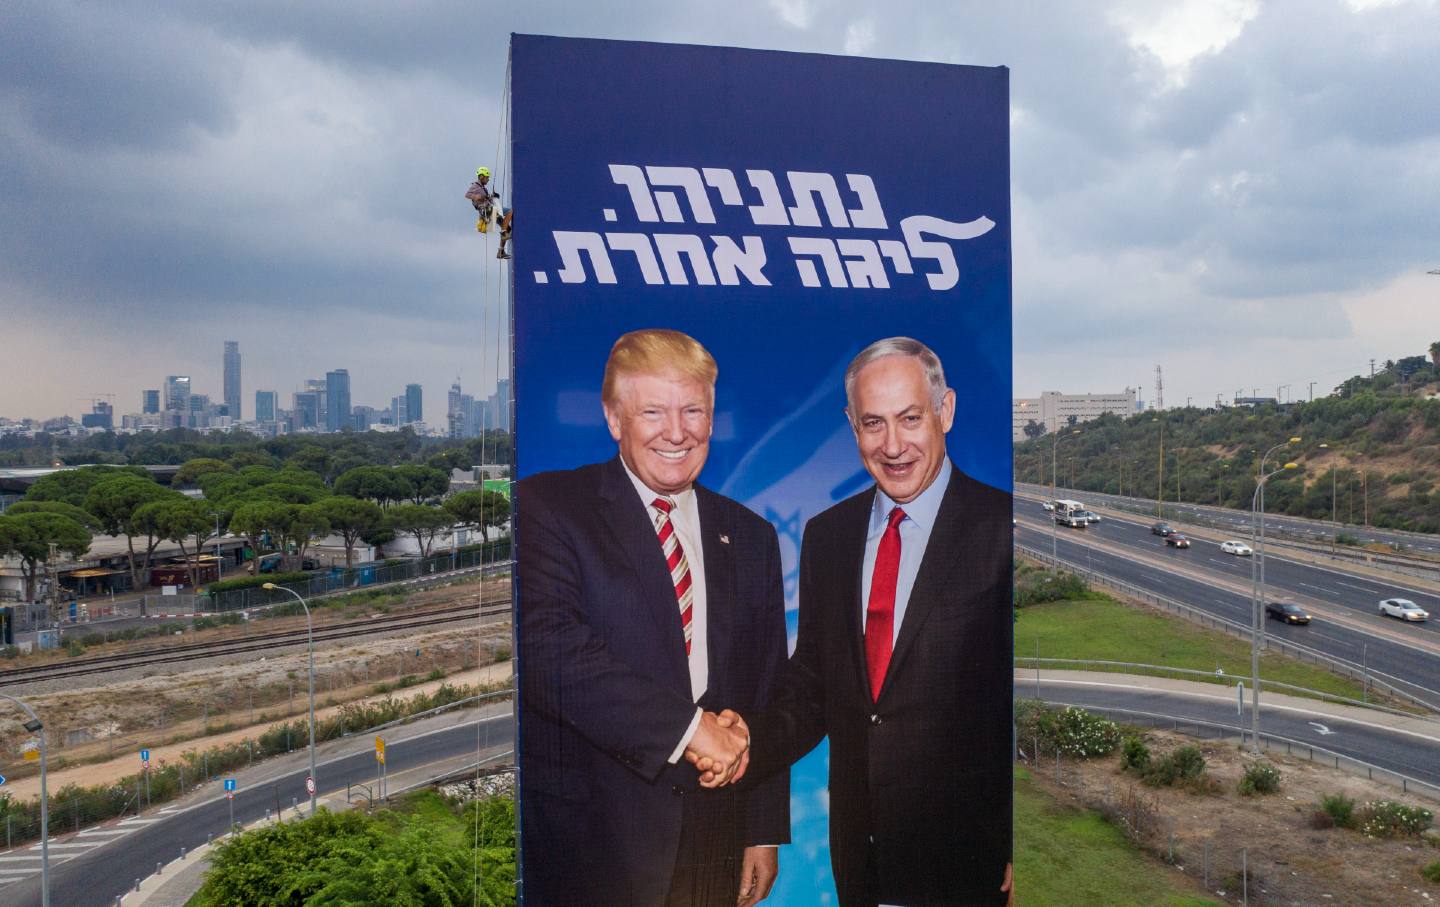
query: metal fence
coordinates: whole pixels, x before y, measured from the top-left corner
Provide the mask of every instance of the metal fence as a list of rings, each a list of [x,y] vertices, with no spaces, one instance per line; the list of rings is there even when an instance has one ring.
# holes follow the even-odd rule
[[[509,539],[487,543],[483,548],[450,551],[423,558],[384,561],[312,574],[305,580],[277,583],[278,589],[267,590],[258,585],[248,588],[230,589],[198,597],[197,611],[220,612],[255,608],[294,601],[292,597],[281,589],[289,589],[307,599],[351,592],[369,587],[424,579],[435,575],[483,569],[503,564],[511,556]]]
[[[1432,712],[1440,714],[1440,693],[1391,675],[1268,635],[1264,639],[1264,647],[1298,660],[1322,666],[1341,675],[1346,676]],[[1036,561],[1083,576],[1090,582],[1109,588],[1131,598],[1185,617],[1193,622],[1248,640],[1252,634],[1252,628],[1097,572],[1091,567],[1055,557],[1036,548],[1018,543],[1015,549]],[[1274,686],[1272,682],[1262,681],[1264,687]]]

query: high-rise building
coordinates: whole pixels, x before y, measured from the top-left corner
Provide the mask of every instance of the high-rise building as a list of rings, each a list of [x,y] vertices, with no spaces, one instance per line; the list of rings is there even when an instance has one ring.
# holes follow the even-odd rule
[[[320,409],[323,395],[314,391],[300,391],[293,394],[292,417],[294,430],[305,429],[313,429],[320,426]]]
[[[492,410],[495,427],[505,431],[511,431],[511,400],[510,387],[511,383],[509,379],[500,379],[497,383],[497,391],[492,397]]]
[[[82,415],[81,422],[82,426],[88,428],[99,428],[109,430],[114,428],[113,413],[113,408],[111,404],[102,400],[97,400],[93,402],[91,413]]]
[[[336,432],[351,426],[351,406],[349,373],[346,369],[338,369],[326,373],[326,407],[325,424],[327,431]]]
[[[368,431],[371,427],[379,422],[379,414],[375,407],[365,405],[355,405],[352,411],[351,423],[354,430],[358,432]]]
[[[144,389],[143,392],[142,414],[157,414],[161,412],[160,401],[160,389]]]
[[[421,384],[412,383],[406,385],[405,394],[405,415],[403,420],[397,417],[397,424],[423,421],[423,393]]]
[[[388,423],[398,426],[406,424],[409,420],[407,416],[408,409],[407,400],[405,395],[400,395],[391,398],[391,403],[388,413]]]
[[[255,422],[271,422],[276,421],[277,416],[278,396],[277,391],[256,391],[255,414]]]
[[[191,381],[190,376],[167,376],[164,389],[164,408],[166,412],[189,414],[190,409]]]
[[[225,341],[223,363],[223,398],[231,421],[239,422],[241,416],[241,358],[238,348],[238,341]]]

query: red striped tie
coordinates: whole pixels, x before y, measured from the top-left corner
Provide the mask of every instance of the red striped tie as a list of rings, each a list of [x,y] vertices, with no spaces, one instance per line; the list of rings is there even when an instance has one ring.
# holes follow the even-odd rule
[[[896,506],[889,514],[887,526],[880,541],[872,574],[872,582],[868,600],[864,638],[868,674],[873,700],[877,701],[888,667],[892,653],[895,602],[901,549],[901,541],[898,525],[906,517],[902,509]]]
[[[656,510],[655,526],[674,586],[679,607],[687,657],[691,654],[693,629],[692,624],[693,587],[687,559],[670,517],[674,504],[669,498],[658,498],[651,504]]]

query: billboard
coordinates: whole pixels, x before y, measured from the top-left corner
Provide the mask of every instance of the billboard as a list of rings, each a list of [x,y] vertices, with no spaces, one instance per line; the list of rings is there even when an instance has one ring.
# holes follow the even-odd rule
[[[534,907],[566,897],[553,872],[616,888],[588,889],[593,903],[662,903],[699,822],[739,823],[736,874],[753,872],[750,845],[782,844],[771,904],[996,902],[1009,849],[1011,372],[1008,69],[746,50],[515,35],[511,50],[514,354],[522,897]],[[719,369],[699,448],[699,522],[689,559],[702,565],[707,591],[706,670],[696,673],[693,649],[646,654],[646,632],[690,643],[690,617],[667,557],[662,514],[645,509],[653,473],[663,485],[668,461],[649,471],[635,460],[652,454],[619,396],[604,398],[601,382],[618,337],[651,328],[679,332],[705,348]],[[915,413],[887,412],[875,369],[852,386],[877,412],[874,426],[847,418],[846,369],[873,342],[912,337],[939,358],[949,393],[924,393]],[[671,747],[696,728],[684,726],[688,692],[703,716],[742,698],[751,746],[740,782],[711,790]],[[882,619],[894,627],[874,689],[864,689],[875,662],[862,637],[877,611],[871,588],[886,545],[876,486],[915,511],[899,529],[898,589]],[[970,754],[949,780],[931,779],[932,748]],[[782,614],[791,665],[761,656]],[[891,351],[932,381],[927,359],[906,346]],[[946,854],[946,873],[914,865],[929,853]],[[780,786],[785,816],[758,808]],[[680,458],[686,426],[665,437]],[[729,513],[726,532],[706,523]],[[943,438],[928,448],[916,430]]]

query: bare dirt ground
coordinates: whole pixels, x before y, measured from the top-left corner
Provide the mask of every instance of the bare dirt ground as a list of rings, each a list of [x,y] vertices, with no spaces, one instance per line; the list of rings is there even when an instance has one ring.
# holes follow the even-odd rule
[[[1372,840],[1353,830],[1314,827],[1312,821],[1323,795],[1342,793],[1361,804],[1374,800],[1394,800],[1436,811],[1437,804],[1395,788],[1297,757],[1265,754],[1283,775],[1278,794],[1242,797],[1236,787],[1253,758],[1232,742],[1202,742],[1169,732],[1151,731],[1143,736],[1154,755],[1192,743],[1201,747],[1212,783],[1207,794],[1175,788],[1153,788],[1120,771],[1119,754],[1086,763],[1062,763],[1057,784],[1053,762],[1040,761],[1034,772],[1037,782],[1059,798],[1104,811],[1142,847],[1192,881],[1197,891],[1233,903],[1241,903],[1242,857],[1248,864],[1248,903],[1254,905],[1433,905],[1440,901],[1440,884],[1421,877],[1420,869],[1440,859],[1440,836],[1433,830],[1424,838]],[[1208,885],[1205,884],[1208,843]]]
[[[304,643],[276,648],[271,654],[207,659],[200,662],[110,673],[91,682],[65,681],[33,686],[24,695],[46,724],[52,793],[67,783],[94,784],[134,774],[140,767],[137,751],[150,748],[153,760],[257,736],[272,724],[307,713],[307,651]],[[447,625],[439,630],[358,637],[352,642],[316,643],[316,708],[323,711],[387,694],[405,699],[443,683],[505,683],[511,669],[512,623],[503,616]],[[30,738],[8,714],[0,724],[0,747],[10,778],[4,790],[20,800],[38,791],[38,766],[18,759],[19,743]],[[403,602],[406,609],[459,601],[479,603],[478,583],[414,592]],[[259,621],[252,632],[304,627],[303,617]],[[235,628],[184,634],[186,643],[236,634]],[[485,602],[494,602],[508,595],[486,583]],[[350,617],[363,616],[372,606],[342,609]],[[109,654],[122,649],[108,646],[93,651]],[[134,644],[155,646],[155,639]],[[381,605],[398,612],[393,602]]]

